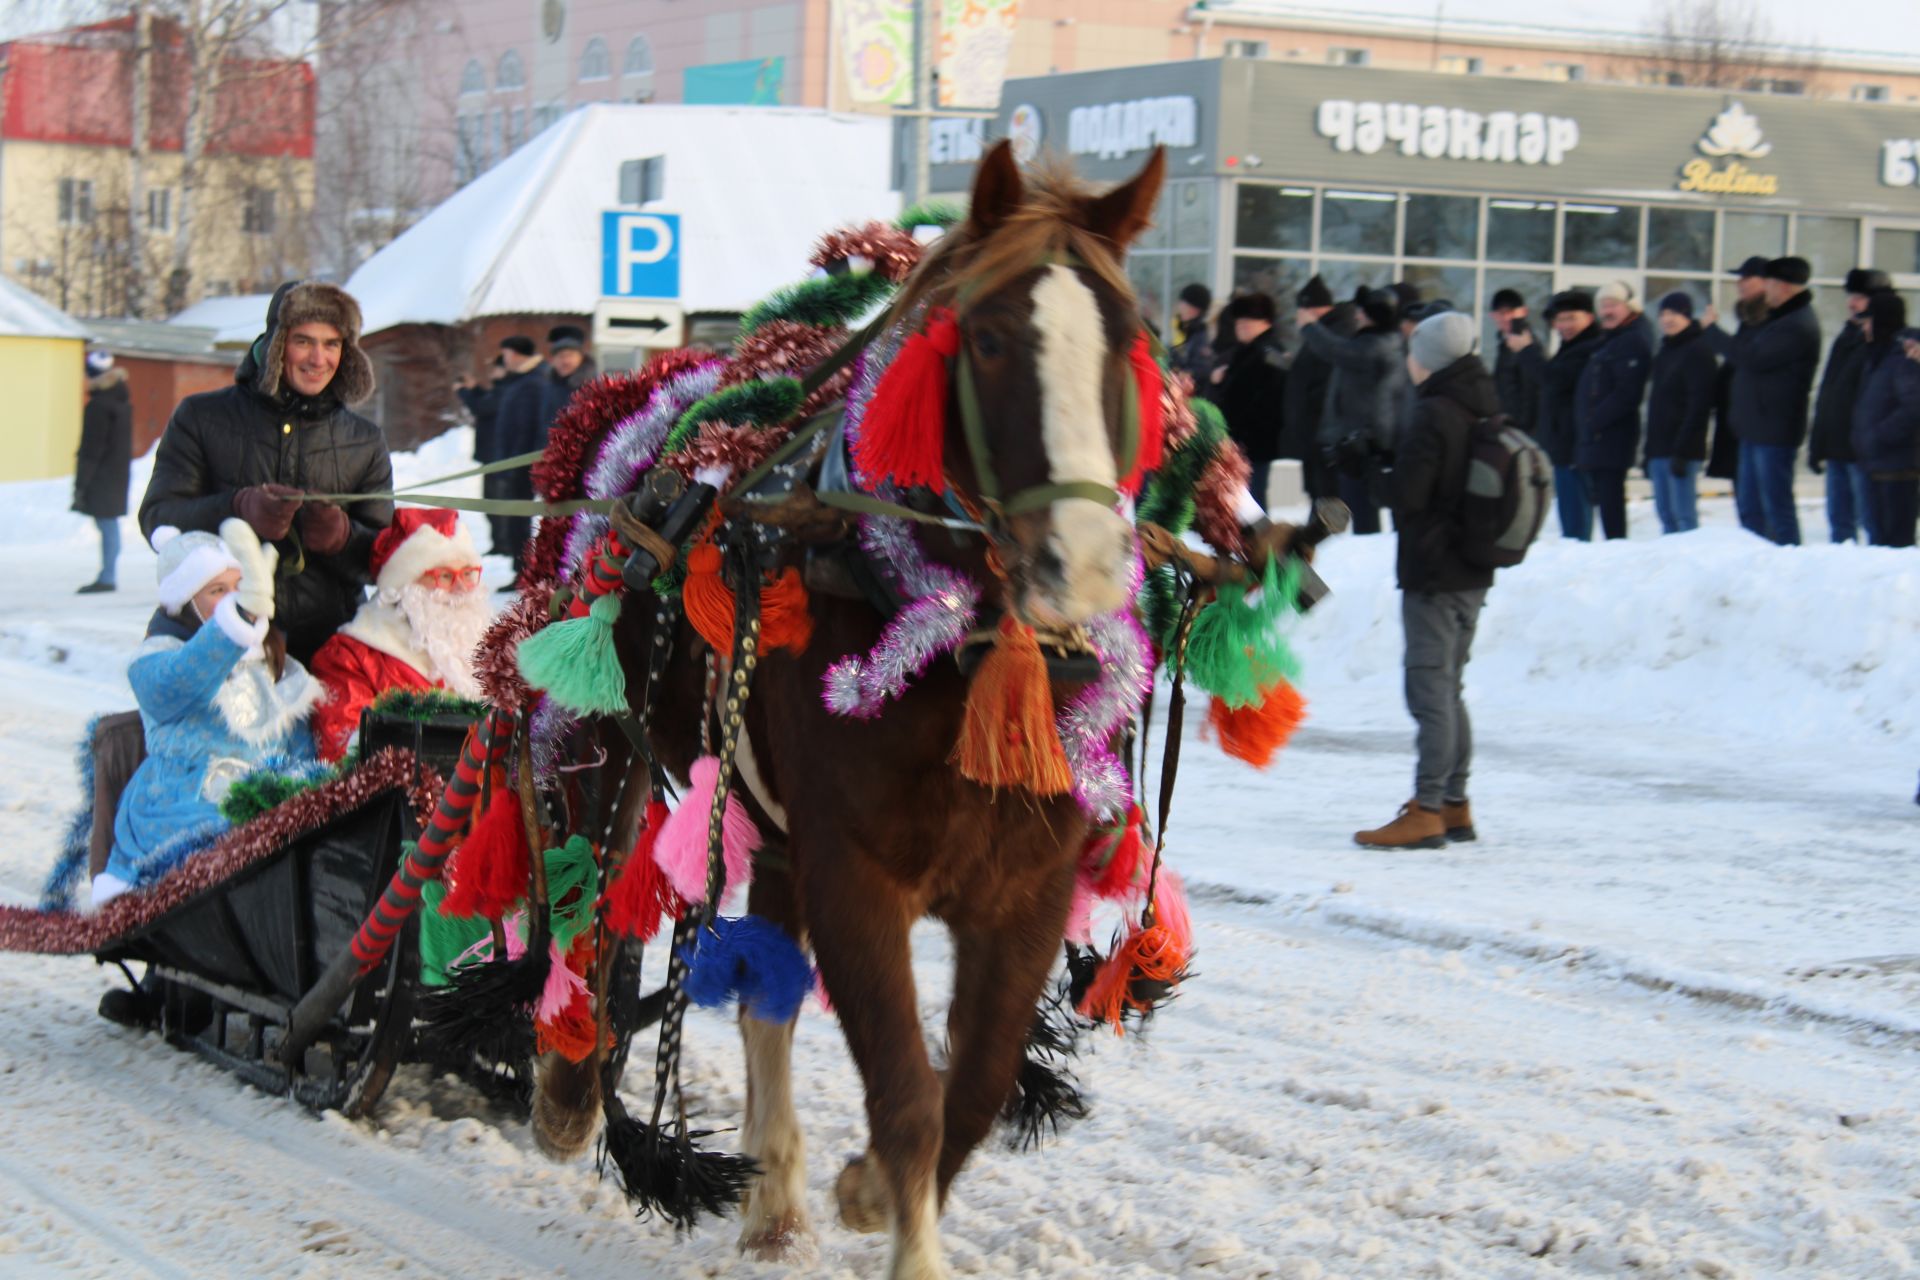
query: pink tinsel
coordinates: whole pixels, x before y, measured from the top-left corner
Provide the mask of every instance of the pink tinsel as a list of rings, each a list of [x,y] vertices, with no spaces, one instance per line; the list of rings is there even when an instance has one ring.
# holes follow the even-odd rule
[[[676,891],[688,903],[703,903],[707,898],[709,822],[718,782],[719,760],[708,755],[695,761],[690,770],[690,788],[662,828],[652,853]],[[751,876],[751,856],[761,843],[759,830],[737,796],[729,794],[723,821],[723,853],[727,891],[745,887]]]
[[[573,971],[557,943],[549,940],[550,960],[546,982],[536,1008],[536,1021],[551,1022],[559,1018],[577,998],[588,995],[588,986],[584,976]]]

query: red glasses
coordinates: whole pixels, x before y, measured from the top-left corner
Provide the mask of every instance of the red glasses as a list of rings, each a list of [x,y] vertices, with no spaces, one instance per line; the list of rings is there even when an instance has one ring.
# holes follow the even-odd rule
[[[428,570],[419,575],[417,582],[432,589],[447,590],[459,589],[464,590],[472,589],[480,584],[483,572],[479,565],[463,568],[441,568]]]

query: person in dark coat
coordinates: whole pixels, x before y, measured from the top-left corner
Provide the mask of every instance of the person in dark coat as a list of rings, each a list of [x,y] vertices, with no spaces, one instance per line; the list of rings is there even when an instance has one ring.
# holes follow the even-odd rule
[[[1196,388],[1206,385],[1212,372],[1214,359],[1208,319],[1211,303],[1211,292],[1204,284],[1190,283],[1181,289],[1174,305],[1175,341],[1168,350],[1170,367],[1173,371],[1186,374]]]
[[[517,338],[517,346],[505,349],[512,380],[504,385],[496,396],[496,432],[502,456],[516,456],[545,449],[547,426],[546,407],[551,371],[529,339]],[[522,549],[531,536],[532,516],[503,516],[499,537],[492,549],[518,562]],[[530,468],[502,473],[500,497],[528,502],[534,497]]]
[[[526,378],[525,367],[530,360],[537,365],[534,342],[522,335],[511,335],[501,340],[492,368],[491,383],[485,388],[476,388],[469,383],[458,388],[459,397],[475,418],[475,461],[488,464],[516,455],[508,447],[499,412],[511,389]],[[512,498],[517,495],[516,475],[524,479],[527,471],[499,472],[483,476],[483,497],[494,499]],[[511,538],[510,516],[489,515],[490,549],[500,554]]]
[[[97,349],[86,354],[87,396],[76,459],[74,493],[71,509],[94,519],[101,540],[101,570],[94,581],[77,589],[81,595],[116,591],[116,566],[121,546],[119,519],[127,513],[132,449],[132,411],[126,371],[116,367],[112,353]]]
[[[1318,444],[1334,367],[1303,341],[1295,351],[1286,382],[1286,395],[1278,457],[1301,461],[1304,485],[1310,499],[1338,495],[1338,476],[1329,471]],[[1350,304],[1342,304],[1343,311],[1337,315],[1333,296],[1320,276],[1314,275],[1296,295],[1296,316],[1310,318],[1315,324],[1328,324],[1343,337],[1353,333],[1356,313]]]
[[[1502,340],[1496,353],[1493,374],[1503,413],[1511,424],[1530,436],[1535,433],[1539,411],[1540,389],[1539,385],[1540,361],[1522,360],[1519,352],[1503,339],[1522,333],[1532,337],[1528,308],[1522,295],[1515,289],[1504,288],[1495,292],[1490,302],[1490,312]]]
[[[1470,315],[1446,311],[1421,322],[1412,335],[1407,363],[1410,379],[1419,389],[1414,413],[1401,440],[1392,476],[1392,502],[1397,533],[1396,569],[1405,635],[1405,697],[1417,728],[1414,796],[1385,827],[1355,833],[1356,844],[1384,848],[1433,848],[1476,837],[1467,791],[1472,755],[1472,730],[1463,697],[1463,676],[1478,621],[1493,580],[1493,570],[1468,562],[1459,551],[1461,510],[1466,493],[1472,431],[1476,423],[1501,412],[1493,379],[1473,352],[1478,326]]]
[[[585,349],[586,333],[576,325],[563,325],[552,328],[548,334],[547,381],[543,391],[543,419],[538,447],[543,448],[554,422],[578,389],[598,376],[597,364]]]
[[[1579,383],[1587,365],[1602,341],[1603,332],[1595,322],[1593,296],[1582,291],[1568,290],[1555,295],[1544,314],[1560,340],[1558,349],[1549,360],[1530,333],[1508,334],[1503,341],[1530,370],[1541,390],[1534,437],[1553,462],[1556,503],[1563,537],[1584,541],[1591,539],[1594,506],[1585,474],[1575,468],[1576,448],[1575,408]]]
[[[1304,310],[1297,314],[1303,345],[1334,368],[1317,441],[1323,459],[1338,473],[1338,495],[1352,511],[1354,534],[1381,532],[1379,484],[1392,459],[1401,426],[1402,388],[1406,385],[1405,343],[1398,329],[1399,306],[1394,291],[1361,289],[1354,301],[1363,318],[1362,327],[1351,336],[1343,336]]]
[[[1709,304],[1702,319],[1703,338],[1721,361],[1716,394],[1716,418],[1705,475],[1732,481],[1737,495],[1739,440],[1732,424],[1732,383],[1736,352],[1743,348],[1759,325],[1766,320],[1765,271],[1769,259],[1755,254],[1736,267],[1735,332],[1730,335],[1719,326],[1717,308]]]
[[[1866,340],[1861,387],[1855,407],[1852,443],[1858,462],[1870,479],[1871,529],[1875,546],[1914,547],[1917,521],[1920,517],[1920,365],[1908,355],[1905,300],[1889,290],[1870,296],[1862,328]]]
[[[1598,318],[1604,336],[1583,370],[1575,391],[1575,467],[1583,473],[1606,539],[1626,538],[1625,479],[1640,452],[1642,425],[1641,408],[1652,361],[1652,336],[1633,289],[1624,281],[1612,281],[1597,294]]]
[[[1683,291],[1675,291],[1660,299],[1659,322],[1664,338],[1653,360],[1646,411],[1645,463],[1663,533],[1680,533],[1698,528],[1696,481],[1707,455],[1707,440],[1718,380],[1718,363],[1693,313],[1693,299]]]
[[[1807,287],[1812,269],[1802,257],[1784,257],[1768,262],[1764,283],[1769,313],[1744,344],[1734,344],[1729,418],[1741,444],[1736,502],[1742,526],[1780,545],[1798,545],[1800,533],[1793,493],[1794,462],[1807,433],[1811,388],[1821,355],[1820,328]]]
[[[160,526],[214,533],[229,515],[246,520],[260,540],[278,547],[275,622],[286,634],[288,652],[304,663],[356,610],[363,597],[373,539],[391,522],[393,478],[386,443],[378,426],[349,409],[373,394],[372,365],[359,345],[361,314],[355,299],[335,285],[310,281],[281,285],[269,303],[266,331],[251,345],[230,387],[185,398],[176,409],[158,445],[153,473],[138,515],[148,541]],[[340,499],[307,499],[306,494],[370,495]]]
[[[1251,492],[1264,509],[1266,503],[1268,478],[1281,434],[1286,382],[1285,355],[1273,326],[1277,313],[1272,297],[1261,292],[1238,297],[1228,306],[1235,325],[1236,347],[1218,387],[1217,400],[1230,435],[1252,466]]]
[[[1856,267],[1846,276],[1845,287],[1848,319],[1830,347],[1816,397],[1808,448],[1808,466],[1816,475],[1825,470],[1826,506],[1832,543],[1851,543],[1863,532],[1871,542],[1868,475],[1857,463],[1851,441],[1853,411],[1858,395],[1866,343],[1863,332],[1864,315],[1871,295],[1892,288],[1886,272]]]

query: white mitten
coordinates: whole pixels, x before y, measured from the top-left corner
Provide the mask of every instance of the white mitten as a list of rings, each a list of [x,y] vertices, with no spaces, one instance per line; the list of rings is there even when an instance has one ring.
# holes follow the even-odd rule
[[[227,638],[244,650],[247,658],[258,658],[264,655],[263,643],[270,625],[265,617],[257,616],[251,624],[239,617],[240,595],[233,594],[222,598],[213,610],[212,621]]]
[[[270,544],[263,546],[254,530],[247,522],[238,518],[228,518],[220,525],[220,535],[241,568],[241,578],[236,594],[240,607],[257,619],[264,621],[273,618],[275,579],[278,557],[277,548]]]

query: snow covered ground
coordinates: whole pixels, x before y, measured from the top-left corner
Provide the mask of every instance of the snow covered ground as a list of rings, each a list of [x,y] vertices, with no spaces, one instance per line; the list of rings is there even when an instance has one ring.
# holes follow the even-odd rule
[[[1103,1042],[1082,1067],[1096,1113],[1037,1156],[984,1149],[958,1183],[942,1232],[960,1274],[1232,1277],[1907,1276],[1920,1269],[1920,992],[1915,771],[1920,765],[1920,558],[1864,548],[1774,549],[1733,529],[1725,500],[1710,500],[1700,534],[1656,540],[1643,502],[1626,545],[1543,545],[1494,590],[1468,679],[1481,755],[1473,792],[1483,840],[1435,853],[1363,854],[1349,834],[1387,818],[1410,789],[1410,729],[1400,702],[1391,537],[1329,543],[1320,568],[1336,591],[1298,630],[1312,718],[1271,772],[1256,773],[1190,740],[1169,844],[1194,893],[1200,973],[1146,1038]],[[461,1086],[407,1074],[370,1122],[315,1117],[93,1015],[112,974],[80,961],[0,955],[0,1275],[780,1275],[738,1262],[726,1223],[681,1240],[632,1216],[587,1164],[554,1166]],[[31,899],[74,791],[70,744],[91,712],[130,704],[122,673],[151,607],[151,555],[130,536],[117,596],[74,598],[93,570],[93,534],[54,482],[0,489],[0,767],[0,896]],[[885,1250],[831,1223],[831,1177],[865,1140],[858,1085],[830,1016],[806,1014],[795,1058],[821,1243],[819,1275],[876,1276]],[[743,1097],[739,1049],[729,1022],[703,1014],[690,1021],[689,1082],[710,1120],[736,1123]],[[931,928],[920,935],[920,977],[930,1027],[944,1008],[946,947]],[[457,470],[465,440],[451,436],[401,464],[403,482]]]

